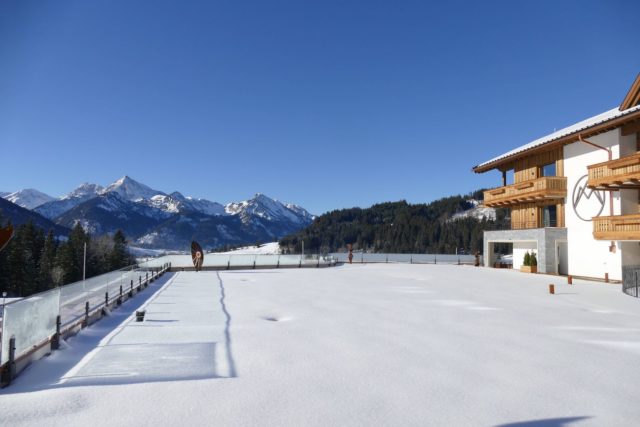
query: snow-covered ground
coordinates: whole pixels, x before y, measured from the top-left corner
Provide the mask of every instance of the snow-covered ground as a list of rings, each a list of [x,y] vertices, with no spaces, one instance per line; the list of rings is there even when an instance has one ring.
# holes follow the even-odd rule
[[[228,254],[280,254],[279,242],[270,242],[265,244],[264,244],[259,247],[253,246],[242,247],[231,251],[225,252],[221,252]]]
[[[0,425],[94,426],[131,425],[150,426],[271,425],[275,426],[382,425],[487,426],[491,425],[552,426],[570,425],[627,426],[638,424],[640,406],[634,403],[640,392],[640,300],[623,295],[618,285],[578,281],[570,287],[563,278],[507,270],[448,265],[371,264],[309,269],[169,273],[101,321],[68,340],[66,348],[32,365],[9,387],[0,391]],[[147,308],[146,320],[139,324],[131,316],[140,305]],[[556,284],[556,295],[548,295],[548,283]]]

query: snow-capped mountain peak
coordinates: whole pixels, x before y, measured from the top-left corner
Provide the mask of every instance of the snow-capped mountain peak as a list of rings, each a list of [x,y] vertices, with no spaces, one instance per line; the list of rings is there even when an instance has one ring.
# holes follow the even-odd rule
[[[58,199],[50,201],[35,208],[34,210],[49,219],[53,219],[86,201],[99,195],[103,189],[101,185],[86,183],[82,183],[72,191]]]
[[[185,196],[179,192],[167,193],[153,189],[125,175],[105,188],[95,184],[84,183],[66,195],[57,199],[45,195],[46,199],[33,210],[61,225],[72,227],[76,224],[82,224],[86,231],[97,234],[114,232],[119,229],[139,243],[148,246],[161,246],[165,248],[185,248],[195,237],[206,247],[217,247],[227,244],[244,244],[257,241],[270,241],[299,230],[312,222],[314,217],[297,205],[285,204],[262,193],[255,194],[251,199],[226,205],[199,198]]]
[[[311,222],[313,216],[304,209],[294,205],[286,205],[261,193],[256,193],[252,199],[235,203],[230,203],[225,206],[225,211],[231,215],[241,215],[241,217],[256,216],[268,221],[283,220],[289,221],[295,223],[300,223]]]
[[[60,199],[63,200],[77,198],[81,198],[94,197],[101,193],[104,189],[103,187],[97,184],[85,183],[81,184],[72,191],[67,194]]]
[[[31,188],[20,190],[9,194],[3,197],[3,198],[24,208],[29,209],[33,209],[45,203],[55,200],[55,198],[39,191]]]
[[[108,186],[99,193],[102,194],[112,192],[116,193],[126,200],[135,201],[148,200],[157,195],[167,196],[164,192],[158,191],[138,182],[126,175],[124,176]]]

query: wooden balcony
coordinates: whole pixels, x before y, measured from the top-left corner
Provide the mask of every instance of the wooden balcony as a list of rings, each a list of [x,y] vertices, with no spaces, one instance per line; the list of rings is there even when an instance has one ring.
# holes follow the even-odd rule
[[[529,203],[545,199],[562,199],[566,197],[567,191],[567,181],[566,177],[542,177],[536,179],[493,189],[484,192],[484,205],[490,207],[505,207],[525,203]]]
[[[636,240],[640,241],[640,214],[630,214],[626,215],[593,217],[593,235],[596,240]]]
[[[616,190],[622,188],[640,188],[640,152],[632,155],[609,161],[588,166],[588,180],[587,185],[591,188]]]

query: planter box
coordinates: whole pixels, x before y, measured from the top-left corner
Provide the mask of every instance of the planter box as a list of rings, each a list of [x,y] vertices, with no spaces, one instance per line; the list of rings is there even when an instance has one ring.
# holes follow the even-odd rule
[[[532,273],[537,273],[537,266],[521,266],[520,269],[521,272]]]

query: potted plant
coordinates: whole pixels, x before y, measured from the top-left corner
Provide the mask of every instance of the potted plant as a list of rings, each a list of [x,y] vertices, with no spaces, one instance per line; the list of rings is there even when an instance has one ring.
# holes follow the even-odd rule
[[[531,253],[531,254],[527,251],[524,256],[524,258],[523,263],[520,269],[521,272],[536,273],[537,273],[537,259],[535,253]]]

